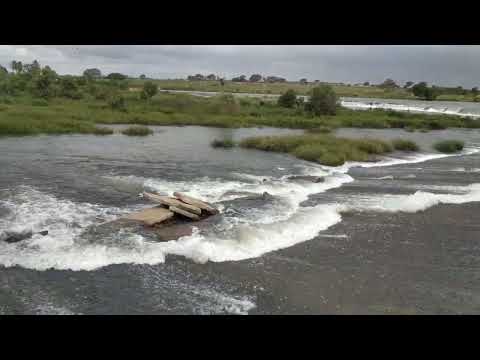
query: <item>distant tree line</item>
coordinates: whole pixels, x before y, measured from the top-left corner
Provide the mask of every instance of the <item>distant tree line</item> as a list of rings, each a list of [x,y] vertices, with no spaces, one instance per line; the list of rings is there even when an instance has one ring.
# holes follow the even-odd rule
[[[296,92],[292,89],[288,90],[278,98],[278,105],[287,108],[297,108],[298,110],[307,112],[314,116],[329,115],[336,115],[338,104],[338,98],[332,87],[328,85],[320,85],[313,88],[310,92],[310,98],[306,103],[303,97],[298,97]]]
[[[261,81],[269,83],[285,82],[288,81],[284,78],[276,76],[269,76],[265,77],[259,74],[253,74],[247,79],[247,75],[241,75],[231,78],[231,82],[261,82]],[[217,81],[222,79],[214,74],[206,75],[198,74],[194,74],[196,75],[191,75],[187,76],[187,80],[192,81]],[[306,83],[306,79],[305,80]]]
[[[86,69],[81,76],[67,75],[60,75],[48,66],[43,66],[36,60],[31,63],[24,63],[14,60],[9,65],[11,72],[4,66],[0,66],[0,96],[29,96],[35,98],[41,98],[47,100],[51,98],[60,98],[73,99],[92,98],[98,100],[103,100],[113,109],[125,111],[125,101],[122,95],[122,91],[128,89],[129,85],[129,79],[126,75],[119,73],[113,73],[103,76],[100,70],[95,68]],[[150,81],[146,81],[143,85],[140,95],[140,99],[147,100],[154,96],[158,91],[157,85]]]

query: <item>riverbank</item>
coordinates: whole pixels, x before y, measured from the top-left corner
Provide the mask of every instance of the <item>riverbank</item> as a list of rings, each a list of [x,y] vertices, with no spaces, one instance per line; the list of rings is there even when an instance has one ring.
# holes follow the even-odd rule
[[[19,97],[4,99],[0,103],[0,136],[15,136],[44,134],[87,133],[104,135],[109,133],[100,127],[104,124],[173,125],[194,125],[229,128],[256,127],[270,127],[302,129],[353,127],[360,128],[395,128],[426,131],[450,128],[480,128],[480,122],[468,117],[407,113],[379,109],[364,111],[357,111],[339,107],[336,116],[312,116],[300,108],[283,108],[272,102],[264,101],[259,98],[243,98],[237,99],[229,95],[206,98],[183,94],[170,94],[162,93],[149,100],[140,100],[137,94],[127,93],[124,96],[124,106],[118,110],[101,100],[87,99],[75,100],[56,98],[46,101],[40,101],[27,97]]]
[[[302,84],[298,82],[272,83],[262,83],[240,82],[225,81],[223,88],[218,81],[191,81],[179,79],[180,80],[149,80],[158,85],[160,89],[167,90],[172,90],[218,92],[224,91],[234,93],[275,94],[281,94],[285,92],[289,89],[294,89],[300,95],[308,95],[312,88],[318,84],[314,83]],[[343,97],[361,97],[391,99],[416,99],[416,97],[404,88],[386,89],[375,86],[367,86],[330,84],[338,96]],[[444,94],[438,96],[435,100],[442,101],[464,101],[473,102],[475,98],[471,95]],[[140,89],[145,80],[137,79],[132,79],[130,87],[132,91]]]

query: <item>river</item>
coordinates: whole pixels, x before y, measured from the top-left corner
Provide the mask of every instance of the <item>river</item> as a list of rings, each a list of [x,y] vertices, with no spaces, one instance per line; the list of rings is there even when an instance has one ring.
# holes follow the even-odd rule
[[[480,209],[480,130],[444,130],[427,133],[410,133],[398,130],[339,129],[338,135],[352,137],[411,138],[421,146],[421,151],[412,155],[396,153],[377,163],[351,163],[335,168],[324,167],[285,155],[237,148],[229,150],[210,148],[209,143],[217,137],[238,140],[247,136],[301,133],[301,130],[271,129],[235,129],[153,126],[154,135],[143,138],[126,137],[120,134],[104,137],[85,135],[42,136],[0,139],[0,230],[48,230],[49,234],[14,244],[0,243],[0,314],[216,314],[435,313],[480,313],[480,286],[477,281],[480,256],[478,216]],[[213,229],[165,243],[153,241],[138,234],[120,231],[87,243],[81,239],[84,230],[151,205],[137,195],[144,189],[169,193],[181,191],[214,203],[236,197],[231,191],[246,191],[261,194],[266,191],[275,197],[272,203],[256,206],[220,207],[225,219]],[[430,146],[435,140],[461,137],[467,145],[461,154],[448,156],[434,152]],[[312,175],[324,177],[323,183],[285,181],[288,175]]]
[[[441,114],[468,117],[476,118],[480,117],[480,102],[439,101],[412,100],[408,99],[388,99],[372,98],[350,97],[340,97],[340,104],[345,107],[356,110],[382,109],[416,113],[437,114]],[[184,93],[204,97],[210,97],[218,95],[218,92],[209,92],[178,90],[159,90],[163,92],[178,93]],[[275,94],[236,93],[230,93],[237,97],[253,97],[269,99],[276,99],[281,95]],[[298,96],[307,100],[309,96]]]

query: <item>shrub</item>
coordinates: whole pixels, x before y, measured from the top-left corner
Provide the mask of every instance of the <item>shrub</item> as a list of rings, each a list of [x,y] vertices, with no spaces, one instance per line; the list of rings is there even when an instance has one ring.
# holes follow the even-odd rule
[[[440,152],[445,153],[454,153],[460,151],[464,148],[464,142],[459,140],[443,140],[445,141],[441,141],[437,142],[433,145],[434,149]]]
[[[393,146],[396,150],[403,151],[418,151],[419,149],[418,145],[414,142],[410,140],[402,139],[396,139],[392,141]]]
[[[211,146],[214,148],[231,148],[235,146],[235,144],[233,140],[231,139],[225,139],[223,140],[215,139],[211,142]]]
[[[335,115],[337,108],[337,97],[331,86],[327,85],[322,85],[312,89],[310,100],[306,103],[306,110],[312,113],[317,116],[322,115]]]
[[[126,108],[125,100],[123,96],[115,95],[113,95],[109,98],[108,103],[108,104],[112,110],[116,110],[126,112],[127,109]]]
[[[131,126],[127,128],[123,130],[122,129],[122,134],[129,136],[145,136],[153,134],[153,131],[149,128],[145,126]]]
[[[97,135],[110,135],[114,133],[113,129],[105,127],[96,127],[94,131],[94,134]]]
[[[307,130],[309,133],[320,134],[325,134],[333,132],[331,131],[333,130],[329,127],[325,126],[321,126],[321,127],[309,129]]]
[[[363,139],[361,140],[357,140],[357,146],[360,150],[365,152],[369,154],[381,154],[393,151],[393,147],[388,143],[381,140],[375,140]]]
[[[291,108],[293,108],[296,104],[296,102],[297,98],[295,90],[289,89],[283,94],[278,98],[278,105],[282,107]]]
[[[148,99],[152,98],[154,96],[158,93],[158,86],[153,83],[154,82],[148,81],[143,85],[143,89],[141,93],[141,98],[145,100]]]

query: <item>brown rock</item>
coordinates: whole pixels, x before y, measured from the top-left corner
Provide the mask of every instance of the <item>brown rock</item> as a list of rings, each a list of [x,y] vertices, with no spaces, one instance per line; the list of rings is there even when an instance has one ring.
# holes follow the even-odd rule
[[[179,208],[175,206],[170,206],[169,209],[171,211],[177,213],[194,220],[200,220],[200,217],[197,215],[184,210]]]
[[[196,214],[201,215],[201,208],[198,207],[193,205],[188,204],[171,197],[166,196],[162,196],[146,192],[143,192],[144,197],[154,202],[159,203],[166,206],[174,206],[178,208],[182,209],[191,213],[195,213]]]
[[[173,212],[167,209],[159,207],[154,207],[156,208],[151,208],[143,210],[138,212],[132,213],[125,217],[126,219],[140,221],[144,223],[149,226],[160,223],[174,216]]]
[[[216,214],[219,212],[216,208],[209,204],[198,199],[196,199],[178,192],[175,192],[172,194],[185,203],[195,206],[210,213],[211,214]]]

